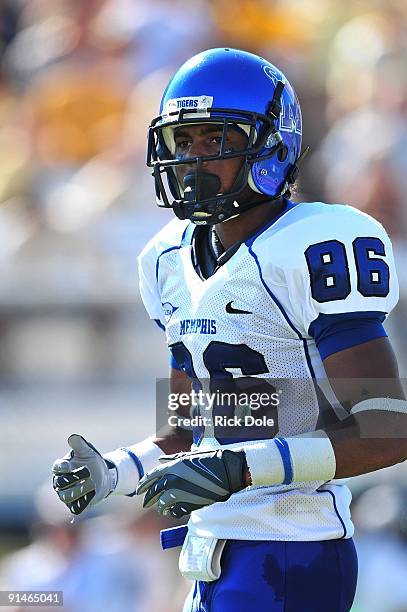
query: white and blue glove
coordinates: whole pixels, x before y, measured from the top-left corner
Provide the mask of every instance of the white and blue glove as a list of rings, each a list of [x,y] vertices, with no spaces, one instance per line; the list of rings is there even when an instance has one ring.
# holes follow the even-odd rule
[[[103,457],[85,438],[78,434],[71,434],[68,439],[68,443],[71,449],[69,453],[62,458],[55,461],[52,467],[53,479],[53,487],[61,500],[74,515],[80,515],[88,506],[93,506],[106,497],[115,489],[117,482],[117,468],[113,462]]]

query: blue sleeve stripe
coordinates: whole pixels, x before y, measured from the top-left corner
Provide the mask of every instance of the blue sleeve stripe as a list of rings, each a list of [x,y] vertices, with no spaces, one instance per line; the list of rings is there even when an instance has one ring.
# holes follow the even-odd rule
[[[335,314],[329,315],[325,314],[321,314],[312,323],[309,328],[309,334],[314,338],[322,360],[335,353],[353,347],[378,338],[387,336],[382,324],[385,318],[385,312],[368,311],[366,312],[356,312]]]
[[[334,353],[383,337],[387,337],[386,331],[381,323],[372,321],[370,324],[357,329],[353,328],[347,330],[343,330],[339,333],[327,337],[320,341],[317,345],[320,355],[323,360]]]
[[[154,320],[158,326],[162,331],[165,331],[165,327],[164,326],[159,319],[154,319]]]
[[[293,479],[293,472],[291,460],[291,456],[289,446],[287,442],[284,438],[275,438],[275,442],[278,449],[280,453],[284,468],[285,474],[285,478],[282,484],[288,485],[292,483]]]
[[[123,447],[120,449],[122,450],[128,454],[134,462],[136,466],[139,473],[139,478],[141,479],[144,475],[144,469],[141,462],[139,458],[137,455],[127,448]],[[132,497],[136,494],[136,490],[132,493],[127,495],[128,497]]]

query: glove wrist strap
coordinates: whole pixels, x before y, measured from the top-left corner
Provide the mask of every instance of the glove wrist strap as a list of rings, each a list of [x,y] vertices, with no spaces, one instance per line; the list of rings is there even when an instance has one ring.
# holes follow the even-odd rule
[[[109,489],[109,493],[105,496],[108,497],[114,491],[117,485],[118,479],[118,471],[117,467],[111,460],[104,457],[106,463],[108,468],[108,475],[110,484]]]

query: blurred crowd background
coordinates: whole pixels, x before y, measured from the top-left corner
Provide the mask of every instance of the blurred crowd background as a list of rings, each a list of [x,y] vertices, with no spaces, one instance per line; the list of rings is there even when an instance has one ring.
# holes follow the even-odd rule
[[[64,589],[67,612],[177,612],[188,587],[178,574],[176,553],[160,552],[158,532],[165,524],[154,512],[143,513],[136,499],[109,499],[100,513],[72,524],[50,487],[49,471],[52,461],[66,451],[66,436],[77,430],[104,451],[139,440],[154,430],[155,379],[166,376],[168,359],[161,332],[146,318],[138,292],[136,256],[148,239],[172,216],[154,205],[153,183],[145,164],[146,131],[167,82],[181,63],[194,53],[213,46],[235,46],[264,55],[287,74],[299,94],[304,117],[304,143],[312,148],[300,177],[295,199],[350,203],[382,221],[394,241],[401,287],[400,303],[387,322],[398,356],[403,377],[407,372],[407,8],[406,0],[196,0],[189,3],[178,0],[0,0],[0,589]],[[361,567],[355,612],[407,612],[407,500],[406,467],[399,466],[352,480],[353,508]]]

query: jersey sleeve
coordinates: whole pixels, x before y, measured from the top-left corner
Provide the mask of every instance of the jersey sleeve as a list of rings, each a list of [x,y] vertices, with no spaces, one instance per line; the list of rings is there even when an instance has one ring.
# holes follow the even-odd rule
[[[158,232],[147,244],[138,257],[139,281],[140,294],[145,307],[151,319],[155,320],[158,325],[161,329],[165,330],[166,320],[161,298],[159,285],[157,277],[158,264],[161,256],[175,247],[181,245],[182,241],[189,226],[188,222],[183,222],[177,219],[173,219]]]
[[[150,318],[155,320],[162,329],[165,329],[165,319],[156,277],[156,268],[158,256],[156,244],[152,241],[146,245],[146,246],[140,254],[138,258],[139,278],[139,285],[141,297],[144,305]]]
[[[357,321],[362,321],[361,327],[365,327],[368,321],[382,322],[398,301],[398,283],[391,242],[385,230],[376,220],[350,207],[333,206],[333,210],[325,215],[320,215],[304,224],[295,259],[285,269],[285,276],[291,303],[303,332],[312,336],[324,330],[331,325],[335,325],[339,333],[349,325],[343,321],[352,321],[354,326],[358,326]]]
[[[319,342],[323,341],[325,345],[336,345],[338,350],[385,335],[382,323],[398,301],[399,289],[391,242],[383,226],[371,217],[350,206],[313,203],[298,205],[273,229],[254,244],[262,272],[264,282],[278,300],[282,309],[297,331],[305,338],[314,338],[319,349]]]

